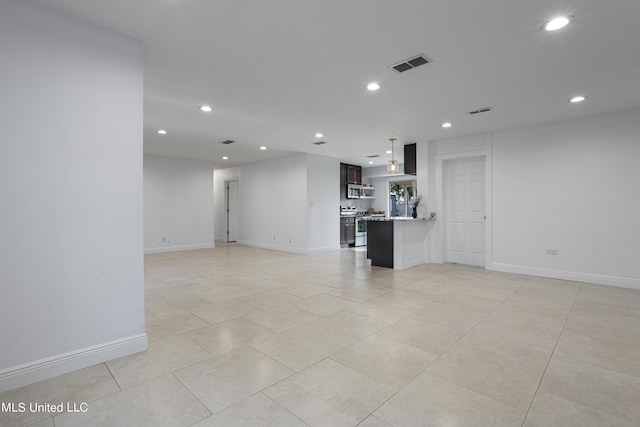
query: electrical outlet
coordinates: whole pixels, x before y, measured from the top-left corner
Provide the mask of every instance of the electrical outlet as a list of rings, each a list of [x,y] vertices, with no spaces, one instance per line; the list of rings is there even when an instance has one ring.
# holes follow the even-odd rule
[[[547,255],[557,255],[557,249],[547,249],[546,252]]]

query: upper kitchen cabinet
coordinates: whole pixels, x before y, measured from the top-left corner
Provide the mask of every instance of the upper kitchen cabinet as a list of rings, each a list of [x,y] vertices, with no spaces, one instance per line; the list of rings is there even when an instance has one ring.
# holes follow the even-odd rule
[[[342,200],[347,198],[347,168],[348,164],[340,163],[340,199]]]
[[[361,166],[359,166],[341,163],[340,166],[340,199],[344,199],[348,198],[347,189],[349,184],[354,184],[361,185],[362,181],[362,170]]]
[[[361,166],[351,165],[347,165],[347,184],[355,184],[360,185],[362,182],[362,170]]]
[[[404,173],[408,175],[417,175],[416,158],[416,143],[408,144],[404,145]]]

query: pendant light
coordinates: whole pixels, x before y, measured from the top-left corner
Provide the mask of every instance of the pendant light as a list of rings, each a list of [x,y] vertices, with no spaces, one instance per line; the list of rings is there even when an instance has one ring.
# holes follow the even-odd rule
[[[389,174],[397,174],[399,169],[398,161],[394,159],[394,143],[396,139],[395,138],[391,138],[390,140],[392,144],[392,153],[391,151],[392,156],[391,160],[388,161],[387,170]]]

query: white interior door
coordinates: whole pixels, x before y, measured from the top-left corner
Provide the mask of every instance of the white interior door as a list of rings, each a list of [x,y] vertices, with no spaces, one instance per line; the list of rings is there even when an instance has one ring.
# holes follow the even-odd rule
[[[485,159],[476,157],[466,159],[452,160],[445,163],[446,172],[445,195],[446,217],[446,261],[477,266],[485,266]]]
[[[238,237],[238,189],[236,179],[231,181],[226,181],[226,204],[227,226],[227,242],[236,242]]]

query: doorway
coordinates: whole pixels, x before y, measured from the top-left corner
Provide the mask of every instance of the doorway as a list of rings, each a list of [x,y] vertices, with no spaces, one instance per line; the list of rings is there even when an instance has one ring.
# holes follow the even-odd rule
[[[237,242],[238,236],[238,189],[237,180],[225,181],[225,201],[226,223],[226,243]]]
[[[486,220],[485,197],[485,157],[472,157],[445,161],[444,167],[445,247],[445,261],[450,262],[485,267],[485,224]]]

